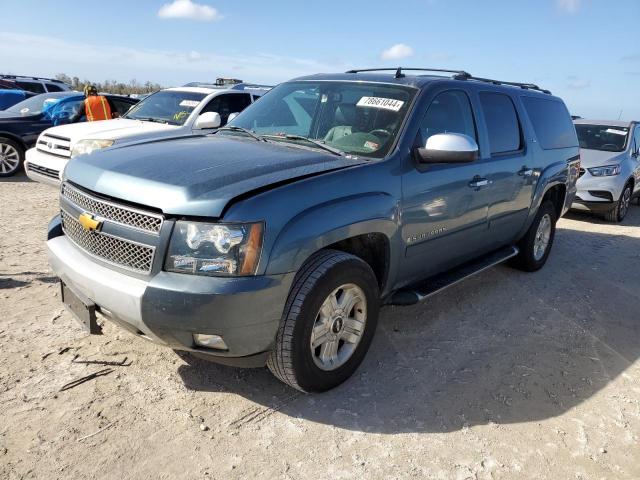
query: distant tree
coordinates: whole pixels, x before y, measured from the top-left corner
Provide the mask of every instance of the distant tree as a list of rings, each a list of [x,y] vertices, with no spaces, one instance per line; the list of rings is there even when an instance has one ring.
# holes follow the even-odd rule
[[[151,93],[163,88],[160,84],[149,81],[141,83],[134,79],[130,80],[129,83],[118,82],[117,80],[113,79],[100,82],[93,82],[87,79],[80,80],[77,76],[71,77],[64,73],[58,73],[55,78],[69,84],[74,90],[83,91],[86,85],[95,85],[97,89],[101,92],[125,95]]]

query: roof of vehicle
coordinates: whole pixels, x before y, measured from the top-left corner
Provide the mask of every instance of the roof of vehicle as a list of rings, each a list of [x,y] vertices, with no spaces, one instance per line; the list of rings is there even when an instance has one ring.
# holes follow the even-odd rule
[[[327,74],[319,74],[301,77],[294,79],[300,81],[316,80],[323,81],[356,81],[404,85],[420,89],[432,82],[445,80],[481,82],[487,84],[523,89],[528,91],[546,94],[552,94],[547,90],[543,89],[534,84],[496,80],[473,76],[467,72],[460,70],[447,70],[439,69],[397,67],[393,68],[351,70],[345,73]],[[416,74],[406,73],[414,71],[425,72],[437,72],[437,74]],[[393,71],[396,73],[383,73],[386,71]],[[440,75],[440,73],[448,73],[452,75]]]
[[[221,90],[220,88],[216,88],[194,87],[169,87],[160,91],[177,91],[181,92],[200,93],[207,95]]]
[[[55,83],[64,84],[66,83],[60,80],[42,77],[30,76],[22,75],[4,74],[0,74],[0,78],[5,79],[23,79],[30,80],[45,81]]]
[[[587,119],[582,118],[574,120],[574,124],[578,124],[579,125],[583,124],[590,125],[601,125],[615,127],[630,127],[634,124],[640,123],[637,121],[627,121],[611,120],[607,120]]]

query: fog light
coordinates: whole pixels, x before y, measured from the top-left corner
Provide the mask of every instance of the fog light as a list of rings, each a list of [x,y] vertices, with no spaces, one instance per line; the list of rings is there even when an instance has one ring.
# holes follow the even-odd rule
[[[228,348],[222,337],[217,335],[201,334],[193,334],[193,338],[196,345],[203,347],[220,350],[228,350]]]

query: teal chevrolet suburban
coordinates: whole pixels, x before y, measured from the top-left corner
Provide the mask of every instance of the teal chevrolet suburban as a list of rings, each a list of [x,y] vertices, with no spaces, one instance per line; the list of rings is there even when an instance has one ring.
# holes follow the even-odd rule
[[[61,280],[63,302],[92,333],[100,333],[96,314],[156,343],[234,366],[268,366],[275,376],[298,390],[313,392],[333,388],[353,374],[371,345],[381,305],[418,303],[454,283],[505,260],[524,271],[536,271],[546,263],[553,245],[556,222],[573,203],[580,166],[578,143],[571,118],[562,100],[535,85],[477,78],[464,71],[398,68],[361,70],[303,77],[279,85],[212,135],[157,141],[79,156],[68,163],[61,186],[60,213],[50,223],[47,242],[50,264]]]

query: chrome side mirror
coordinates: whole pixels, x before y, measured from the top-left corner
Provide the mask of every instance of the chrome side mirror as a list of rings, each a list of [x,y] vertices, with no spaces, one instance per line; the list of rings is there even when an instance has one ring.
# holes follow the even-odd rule
[[[418,162],[427,164],[448,163],[466,163],[476,161],[479,157],[479,148],[475,140],[468,135],[456,133],[445,133],[441,134],[436,134],[428,138],[424,148],[419,148],[416,150]]]

